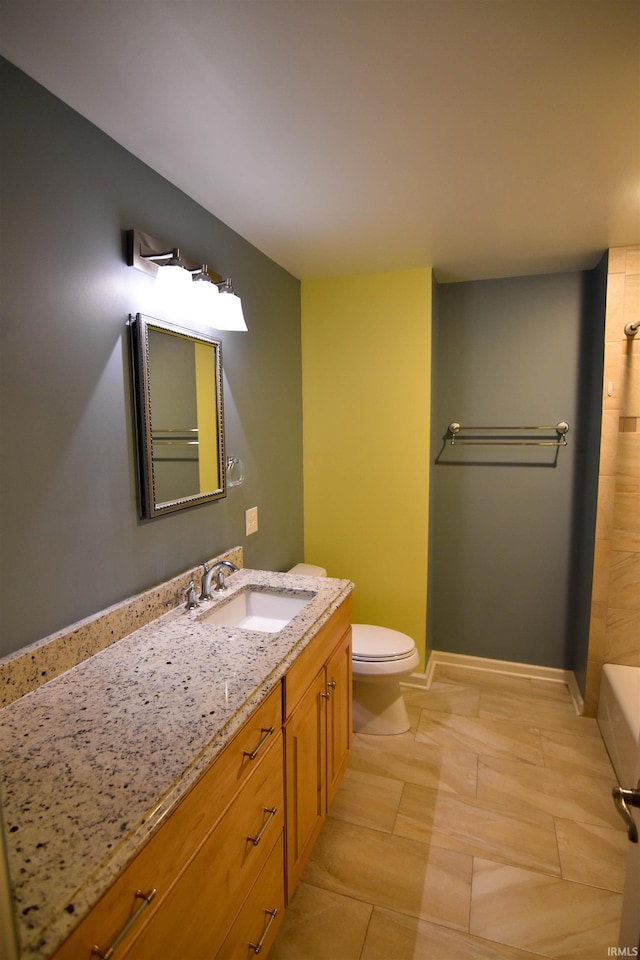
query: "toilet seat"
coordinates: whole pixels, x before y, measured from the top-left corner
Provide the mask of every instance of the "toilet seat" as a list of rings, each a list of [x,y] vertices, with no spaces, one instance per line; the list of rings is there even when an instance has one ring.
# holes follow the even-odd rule
[[[402,734],[411,729],[400,685],[403,680],[408,680],[412,673],[420,665],[420,657],[413,639],[407,635],[393,629],[367,624],[352,624],[353,724],[354,732],[382,735]],[[288,573],[309,576],[326,576],[326,569],[309,564],[301,563],[290,569]]]
[[[411,637],[400,632],[389,628],[365,624],[352,624],[352,657],[354,661],[371,663],[388,661],[397,661],[412,658],[416,650],[415,644]]]

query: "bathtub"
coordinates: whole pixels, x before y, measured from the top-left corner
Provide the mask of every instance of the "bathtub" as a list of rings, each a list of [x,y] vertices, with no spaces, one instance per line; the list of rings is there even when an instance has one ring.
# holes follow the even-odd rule
[[[598,709],[598,722],[602,736],[621,786],[628,788],[635,788],[640,778],[640,667],[628,666],[616,664],[606,664],[603,666]]]

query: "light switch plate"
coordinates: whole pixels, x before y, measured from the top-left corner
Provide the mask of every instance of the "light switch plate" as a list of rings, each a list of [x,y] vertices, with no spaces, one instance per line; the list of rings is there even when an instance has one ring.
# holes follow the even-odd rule
[[[245,510],[245,534],[248,536],[258,531],[258,508],[256,507]]]

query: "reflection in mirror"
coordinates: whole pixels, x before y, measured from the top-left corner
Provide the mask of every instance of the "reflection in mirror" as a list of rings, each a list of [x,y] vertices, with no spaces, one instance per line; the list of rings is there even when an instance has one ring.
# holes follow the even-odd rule
[[[221,341],[139,314],[131,318],[141,517],[150,518],[223,497],[225,493]]]

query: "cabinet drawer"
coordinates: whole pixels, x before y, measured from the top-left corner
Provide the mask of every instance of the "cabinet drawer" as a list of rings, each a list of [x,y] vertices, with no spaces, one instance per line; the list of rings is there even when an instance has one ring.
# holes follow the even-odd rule
[[[350,627],[351,619],[351,598],[348,597],[291,666],[283,681],[284,717],[289,717],[291,713],[331,654],[338,643]]]
[[[253,960],[258,952],[264,957],[268,954],[284,916],[284,899],[283,868],[284,850],[281,836],[243,905],[215,960]]]
[[[284,823],[283,805],[282,735],[279,731],[275,741],[213,832],[164,899],[159,908],[123,956],[137,960],[155,960],[163,955],[191,960],[210,960],[222,942],[247,891],[264,865],[275,843],[282,836]]]
[[[127,940],[160,909],[166,893],[209,835],[241,786],[254,770],[259,769],[272,744],[277,740],[281,722],[281,692],[279,684],[249,719],[176,809],[54,955],[55,960],[96,960],[91,948],[96,944],[105,950],[141,906],[140,917]],[[147,908],[135,891],[146,893],[157,888],[157,896]],[[281,762],[281,747],[276,752]]]
[[[216,795],[221,794],[231,800],[244,781],[252,772],[268,748],[275,740],[282,723],[281,687],[278,683],[268,697],[242,727],[215,763],[213,769],[212,786]]]

